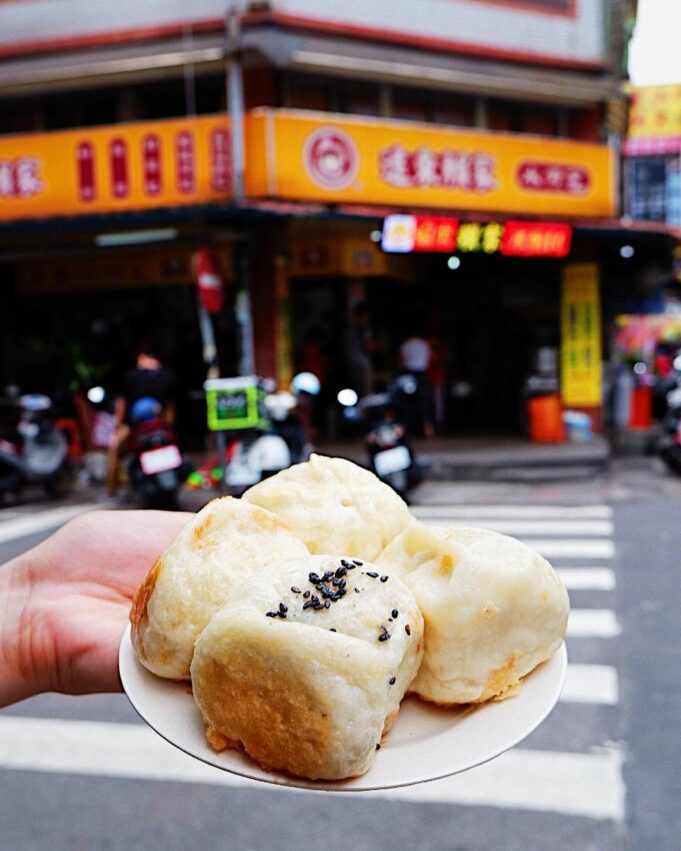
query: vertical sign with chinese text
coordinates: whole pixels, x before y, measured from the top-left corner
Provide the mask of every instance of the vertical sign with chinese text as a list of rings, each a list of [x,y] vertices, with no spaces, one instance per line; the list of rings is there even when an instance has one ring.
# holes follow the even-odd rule
[[[565,264],[563,271],[561,310],[561,393],[564,406],[590,407],[602,405],[601,330],[598,267],[594,264]]]

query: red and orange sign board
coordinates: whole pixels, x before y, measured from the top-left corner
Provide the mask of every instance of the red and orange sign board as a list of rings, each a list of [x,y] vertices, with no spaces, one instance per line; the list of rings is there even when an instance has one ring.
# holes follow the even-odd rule
[[[634,155],[660,155],[681,152],[681,85],[667,85],[632,88],[630,105],[628,137],[624,147],[624,153]]]
[[[507,221],[504,225],[503,234],[499,250],[502,255],[524,257],[552,257],[561,258],[569,256],[572,237],[572,227],[568,224],[559,223],[537,222]]]
[[[535,215],[610,216],[615,213],[615,186],[612,150],[604,145],[537,137],[461,130],[413,123],[369,120],[288,111],[259,109],[252,112],[247,121],[247,194],[252,197],[273,197],[335,203],[366,203],[511,212]]]
[[[211,202],[229,197],[231,190],[231,158],[228,120],[221,115],[204,118],[183,119],[0,138],[0,221],[61,215],[76,215],[145,209]]]
[[[506,256],[529,257],[551,257],[562,258],[568,256],[571,246],[572,226],[562,223],[522,221],[490,222],[486,223],[474,222],[460,223],[458,219],[444,217],[395,214],[386,217],[383,224],[381,246],[387,253],[432,252],[479,252],[488,254],[499,253]]]

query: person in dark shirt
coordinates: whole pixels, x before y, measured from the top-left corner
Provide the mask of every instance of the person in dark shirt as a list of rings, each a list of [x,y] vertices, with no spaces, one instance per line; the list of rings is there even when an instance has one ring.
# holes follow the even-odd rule
[[[175,412],[173,398],[175,382],[172,373],[164,367],[156,353],[148,346],[139,348],[136,360],[136,366],[125,375],[120,393],[116,400],[114,412],[116,423],[115,435],[109,448],[107,478],[107,491],[110,496],[115,496],[118,483],[120,459],[125,449],[125,444],[130,434],[131,429],[130,412],[135,403],[143,398],[152,398],[161,403],[164,421],[170,426],[174,424]]]

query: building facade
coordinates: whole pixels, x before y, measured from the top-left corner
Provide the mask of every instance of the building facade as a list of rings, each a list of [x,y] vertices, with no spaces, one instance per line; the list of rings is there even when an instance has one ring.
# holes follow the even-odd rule
[[[324,0],[243,1],[229,17],[223,2],[130,2],[11,0],[0,5],[0,283],[7,294],[1,380],[25,385],[46,379],[41,364],[70,339],[99,370],[120,371],[137,338],[156,325],[189,400],[198,394],[203,369],[194,315],[193,254],[204,245],[216,253],[228,282],[227,310],[216,320],[224,373],[243,367],[243,341],[253,329],[253,369],[286,382],[294,369],[307,365],[317,340],[317,364],[330,388],[352,381],[347,347],[355,304],[367,303],[373,327],[373,382],[381,387],[397,372],[400,341],[419,326],[443,343],[451,428],[519,430],[523,395],[540,349],[560,350],[563,402],[601,417],[601,321],[619,310],[618,300],[636,295],[643,269],[669,247],[666,237],[619,221],[618,155],[607,127],[608,104],[620,97],[623,4],[594,0],[429,0],[332,3]],[[393,251],[383,238],[387,217],[397,215],[418,237],[416,247]],[[623,241],[636,243],[636,261],[625,264],[619,250]]]

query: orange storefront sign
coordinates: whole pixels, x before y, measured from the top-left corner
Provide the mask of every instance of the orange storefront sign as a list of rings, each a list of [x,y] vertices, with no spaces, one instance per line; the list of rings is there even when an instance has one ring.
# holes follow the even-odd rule
[[[382,204],[577,216],[609,216],[615,214],[615,184],[612,152],[607,146],[537,137],[469,131],[400,122],[378,121],[281,110],[256,110],[247,118],[247,194],[252,197],[275,197],[310,201]]]
[[[536,215],[613,216],[616,207],[612,153],[607,146],[516,135],[475,132],[412,123],[365,120],[294,111],[260,109],[247,114],[245,126],[247,160],[245,182],[248,199],[278,198],[296,201],[337,202],[488,211]],[[228,118],[219,115],[39,134],[0,137],[0,221],[105,213],[218,202],[231,197],[231,144]]]
[[[231,164],[228,120],[222,116],[150,122],[0,138],[0,220],[32,219],[60,215],[77,215],[146,209],[212,202],[228,197],[231,189]]]

